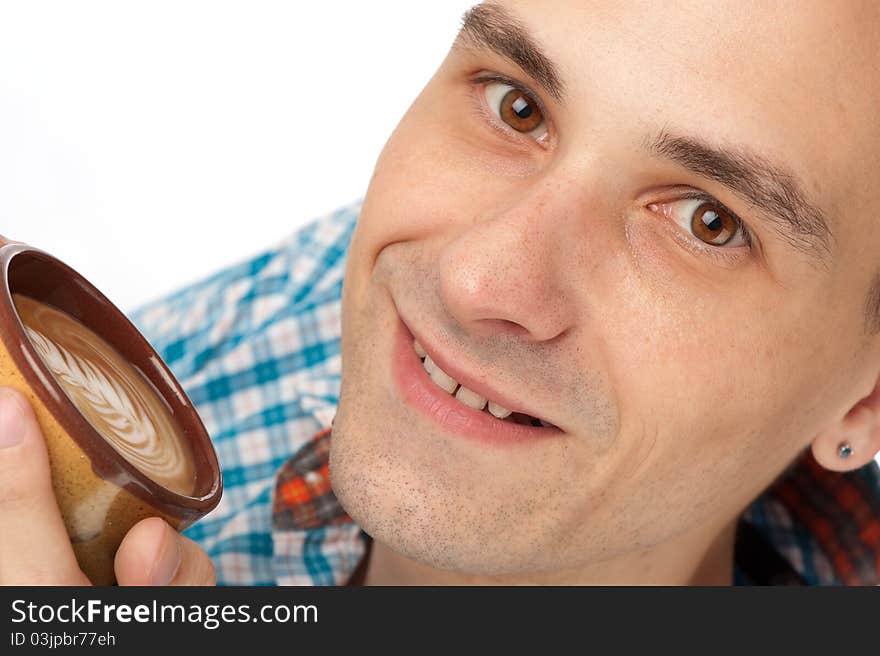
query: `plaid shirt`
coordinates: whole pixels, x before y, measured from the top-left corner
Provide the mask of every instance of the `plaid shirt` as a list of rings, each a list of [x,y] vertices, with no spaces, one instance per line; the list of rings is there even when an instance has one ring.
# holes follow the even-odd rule
[[[224,496],[216,509],[184,533],[204,547],[215,564],[219,585],[344,585],[368,550],[370,539],[341,508],[330,487],[328,453],[340,382],[340,306],[345,257],[362,202],[358,201],[309,224],[281,243],[248,260],[236,264],[132,313],[131,317],[174,372],[198,410],[217,450],[224,477]],[[734,583],[741,585],[770,584],[838,585],[877,584],[880,567],[880,473],[875,462],[845,475],[825,470],[807,452],[742,514],[736,535]]]

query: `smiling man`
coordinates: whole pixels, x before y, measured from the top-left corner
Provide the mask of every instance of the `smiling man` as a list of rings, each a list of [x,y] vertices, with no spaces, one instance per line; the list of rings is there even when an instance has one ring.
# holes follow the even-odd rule
[[[208,552],[222,583],[580,583],[587,584],[876,583],[880,552],[880,485],[874,458],[880,447],[880,234],[875,229],[874,192],[880,179],[880,56],[880,10],[875,3],[634,3],[494,0],[471,9],[447,57],[398,125],[379,157],[365,200],[310,225],[288,242],[145,308],[133,317],[180,378],[207,423],[223,465],[227,494],[216,511],[186,534]],[[116,557],[121,582],[213,580],[203,550],[152,520],[133,528]],[[52,572],[31,549],[30,566],[15,560],[22,546],[50,539],[33,533],[2,549],[1,572]],[[2,468],[43,466],[39,458],[16,460],[32,438],[0,455]],[[0,513],[3,526],[29,518],[19,504]],[[54,513],[45,491],[31,506]]]

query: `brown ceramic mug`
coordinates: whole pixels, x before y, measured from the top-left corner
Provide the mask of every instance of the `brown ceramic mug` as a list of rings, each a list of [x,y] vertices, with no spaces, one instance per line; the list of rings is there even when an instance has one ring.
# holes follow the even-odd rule
[[[218,505],[222,492],[221,471],[210,438],[186,394],[157,353],[120,310],[78,273],[44,251],[0,237],[0,384],[22,391],[32,405],[48,449],[54,493],[81,569],[95,585],[114,584],[114,556],[127,531],[144,517],[159,516],[181,531]],[[67,314],[100,337],[143,377],[168,410],[187,445],[194,481],[191,494],[180,493],[160,484],[131,463],[96,430],[65,392],[29,337],[13,297],[25,296]]]

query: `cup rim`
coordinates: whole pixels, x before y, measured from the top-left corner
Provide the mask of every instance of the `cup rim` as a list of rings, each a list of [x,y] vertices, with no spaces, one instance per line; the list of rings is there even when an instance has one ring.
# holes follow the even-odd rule
[[[95,474],[133,493],[150,505],[182,520],[195,513],[200,516],[210,511],[219,503],[223,487],[220,464],[210,438],[190,399],[158,353],[125,314],[79,272],[45,251],[19,242],[10,242],[4,245],[0,242],[0,302],[9,308],[10,312],[0,312],[0,336],[20,372],[58,423],[90,459]],[[120,328],[136,343],[135,347],[161,374],[155,378],[139,363],[131,362],[149,380],[172,411],[192,449],[204,457],[210,474],[210,485],[205,493],[197,496],[180,494],[158,483],[128,461],[89,423],[68,397],[26,335],[12,297],[8,271],[14,259],[23,254],[29,254],[64,272],[82,293],[82,298],[101,305],[118,319]],[[197,492],[204,487],[198,482],[199,469],[197,464]]]

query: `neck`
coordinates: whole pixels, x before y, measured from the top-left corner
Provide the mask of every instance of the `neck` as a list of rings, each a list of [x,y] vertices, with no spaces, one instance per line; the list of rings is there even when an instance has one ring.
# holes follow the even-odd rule
[[[373,539],[363,585],[686,585],[727,586],[733,584],[734,542],[738,517],[719,530],[694,532],[646,551],[580,568],[495,577],[467,574],[435,568],[397,553],[385,544]]]

